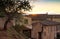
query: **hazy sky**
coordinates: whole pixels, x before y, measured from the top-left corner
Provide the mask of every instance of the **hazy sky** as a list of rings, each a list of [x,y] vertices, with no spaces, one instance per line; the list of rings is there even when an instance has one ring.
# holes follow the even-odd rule
[[[38,13],[39,14],[43,14],[47,12],[50,14],[60,14],[60,0],[31,0],[31,3],[33,7],[31,12],[28,13],[37,14]]]

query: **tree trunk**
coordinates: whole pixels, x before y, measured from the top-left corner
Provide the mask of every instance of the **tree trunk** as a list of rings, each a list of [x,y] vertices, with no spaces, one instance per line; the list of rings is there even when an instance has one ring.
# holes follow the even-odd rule
[[[4,26],[4,30],[7,30],[7,25],[10,20],[11,19],[7,19],[5,22]]]

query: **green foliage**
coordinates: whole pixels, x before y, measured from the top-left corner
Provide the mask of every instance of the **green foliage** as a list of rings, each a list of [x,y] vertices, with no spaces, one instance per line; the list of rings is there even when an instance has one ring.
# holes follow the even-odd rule
[[[19,34],[21,29],[22,30],[24,26],[22,25],[16,25],[12,27],[15,29]]]
[[[31,10],[31,7],[29,1],[25,0],[21,1],[22,0],[17,1],[11,0],[0,0],[0,11],[4,13],[4,15],[5,15],[9,18],[17,17],[17,18],[21,16],[17,14],[22,13],[24,12],[21,10],[27,11]],[[18,11],[19,11],[19,12],[18,13]]]
[[[7,19],[4,25],[4,27],[5,29],[8,23],[11,19],[16,18],[17,21],[21,21],[22,17],[23,19],[22,13],[23,15],[23,11],[27,11],[31,10],[30,2],[27,0],[18,0],[20,1],[14,0],[0,0],[0,15],[8,17],[7,18]],[[1,12],[2,12],[2,13],[1,14]],[[9,19],[9,20],[8,21],[8,19]]]
[[[24,30],[24,35],[25,35],[30,38],[31,36],[31,31],[27,30]]]
[[[24,33],[20,33],[20,30],[24,29],[23,28],[23,24],[22,26],[18,25],[12,27],[19,33],[19,35],[23,36],[25,39],[29,39],[28,38]]]
[[[20,25],[16,25],[12,27],[14,28],[17,32],[20,32]]]
[[[0,12],[0,17],[5,17],[3,12]]]
[[[28,24],[28,19],[24,19],[24,24]]]
[[[27,10],[31,9],[31,7],[29,3],[29,1],[23,0],[25,1],[21,1],[19,7],[17,8]]]

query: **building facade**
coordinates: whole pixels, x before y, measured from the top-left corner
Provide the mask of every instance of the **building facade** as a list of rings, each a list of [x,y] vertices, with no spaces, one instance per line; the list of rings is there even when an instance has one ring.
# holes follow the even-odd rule
[[[57,26],[60,26],[60,23],[52,21],[46,21],[45,19],[45,21],[33,23],[32,26],[34,27],[32,28],[31,35],[32,39],[57,39],[58,38],[57,33],[60,33],[60,32],[57,31]],[[59,39],[60,39],[60,38],[59,37]]]
[[[54,15],[42,14],[37,14],[35,15],[29,15],[26,17],[31,17],[32,18],[31,21],[32,19],[32,24],[31,37],[33,39],[60,39],[60,21],[59,23],[60,19],[60,15]]]

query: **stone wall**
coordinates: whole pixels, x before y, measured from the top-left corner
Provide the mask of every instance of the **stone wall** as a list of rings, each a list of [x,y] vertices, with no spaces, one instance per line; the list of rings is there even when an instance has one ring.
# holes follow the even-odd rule
[[[45,39],[54,39],[56,35],[56,26],[44,26],[43,29],[43,33],[42,38]]]
[[[56,27],[57,26],[43,26],[43,31],[41,37],[42,35],[42,39],[55,39],[56,37],[56,32],[57,34]],[[39,23],[36,24],[31,27],[33,27],[31,33],[31,38],[38,39],[39,39],[38,36],[39,38],[39,34],[38,33],[42,31],[42,25]]]
[[[6,20],[6,18],[0,18],[0,29],[3,29],[4,28],[4,24]],[[7,27],[8,28],[13,25],[13,21],[11,19],[11,22],[8,22]]]
[[[38,23],[32,26],[31,34],[31,38],[38,39],[38,32],[42,32],[41,31],[42,24],[41,26],[40,23]]]

